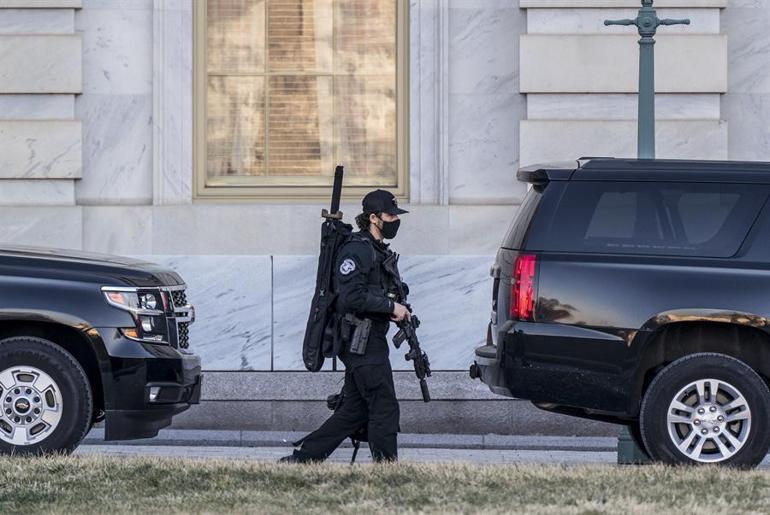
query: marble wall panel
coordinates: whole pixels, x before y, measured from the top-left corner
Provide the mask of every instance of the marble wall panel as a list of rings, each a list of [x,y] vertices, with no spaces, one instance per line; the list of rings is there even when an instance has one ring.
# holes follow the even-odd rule
[[[767,121],[770,117],[770,32],[766,29],[770,23],[770,3],[766,0],[730,0],[728,8],[722,11],[722,26],[729,36],[728,53],[729,57],[728,74],[730,85],[727,94],[722,97],[722,116],[730,125],[730,159],[770,161],[770,126]]]
[[[514,93],[504,93],[495,95],[465,94],[453,94],[450,98],[449,132],[450,204],[514,204],[520,202],[525,189],[510,179],[515,176],[519,161],[517,121],[523,119],[526,111],[524,96]]]
[[[495,256],[508,227],[518,211],[519,205],[466,205],[454,205],[449,207],[449,254],[458,255],[472,255]],[[512,182],[517,182],[514,174],[507,179]]]
[[[538,94],[532,93],[527,96],[527,114],[529,119],[572,119],[635,120],[638,115],[638,96],[634,94]],[[657,120],[668,119],[720,119],[720,94],[656,94],[656,116]]]
[[[8,120],[55,119],[74,119],[74,111],[75,99],[74,95],[62,95],[52,94],[40,95],[0,94],[0,120]]]
[[[723,118],[730,124],[729,139],[729,158],[736,160],[749,160],[770,161],[770,126],[768,122],[770,118],[770,94],[748,93],[730,93],[722,98],[722,110]]]
[[[403,205],[405,209],[409,210],[408,214],[401,215],[401,225],[398,235],[391,243],[393,250],[402,254],[445,254],[451,252],[453,242],[449,224],[449,210],[447,206]],[[360,207],[356,212],[360,212]]]
[[[518,92],[518,35],[526,31],[526,20],[524,14],[513,1],[480,2],[472,0],[451,1],[449,12],[449,67],[448,132],[448,203],[453,204],[514,204],[521,198],[521,190],[511,178],[518,165],[518,132],[517,121],[525,117],[525,97]]]
[[[183,206],[159,206],[154,209],[153,249],[156,253],[179,254],[314,254],[318,252],[321,220],[320,213],[322,206],[294,205],[273,206],[265,204],[194,204]],[[352,219],[351,211],[343,206],[347,221]]]
[[[152,208],[148,206],[89,206],[83,208],[83,250],[102,253],[133,255],[152,253]]]
[[[0,155],[0,179],[7,178],[45,179],[58,178],[80,178],[82,169],[81,148],[81,125],[79,121],[56,120],[36,121],[0,121],[0,148],[4,150]]]
[[[4,243],[80,250],[82,246],[82,208],[74,207],[0,207],[0,245]]]
[[[135,95],[121,95],[88,93],[77,98],[76,105],[77,117],[83,121],[83,177],[77,186],[78,204],[150,204],[152,200],[152,100],[151,94]]]
[[[196,308],[196,322],[190,327],[191,349],[201,356],[203,370],[271,370],[271,258],[267,256],[159,256],[155,255],[144,258],[177,271],[183,278],[188,286],[188,299]]]
[[[273,279],[274,283],[273,302],[273,370],[305,370],[302,358],[302,348],[304,333],[314,290],[318,259],[317,256],[273,256]],[[326,369],[331,365],[327,361]]]
[[[490,5],[471,7],[466,4],[451,2],[449,13],[449,43],[450,61],[448,81],[450,93],[479,94],[507,94],[518,93],[516,81],[517,75],[518,40],[513,35],[525,32],[525,18],[513,2],[506,2],[502,5]]]
[[[722,24],[729,36],[729,91],[722,99],[722,115],[730,124],[729,151],[730,159],[770,161],[770,127],[767,121],[770,117],[770,33],[767,28],[770,23],[770,3],[766,0],[731,0],[729,7],[722,12]]]
[[[448,101],[447,67],[448,59],[448,3],[435,0],[409,0],[409,110],[409,194],[411,202],[428,204],[445,203],[447,198],[446,135],[447,115],[445,106]]]
[[[512,9],[519,10],[518,0],[448,0],[448,5],[452,8],[479,9],[482,8],[498,10],[499,9]]]
[[[528,34],[542,33],[561,34],[594,33],[602,34],[611,33],[637,33],[638,29],[633,26],[616,26],[608,27],[604,25],[604,20],[613,19],[636,18],[638,11],[638,4],[635,8],[623,9],[582,9],[576,8],[554,9],[527,9],[527,30]],[[720,9],[704,9],[679,8],[675,9],[658,9],[659,18],[690,19],[692,24],[670,26],[661,28],[661,33],[672,34],[681,33],[685,34],[706,33],[716,34],[720,33]]]
[[[520,0],[520,8],[634,8],[638,8],[640,4],[637,0]],[[715,8],[726,7],[728,4],[728,0],[656,0],[655,5],[658,8],[679,8],[683,7],[692,8]]]
[[[322,205],[289,204],[219,204],[197,203],[185,206],[156,206],[153,211],[153,252],[161,254],[260,254],[285,255],[318,255],[321,222],[320,213]],[[448,206],[404,205],[411,212],[403,217],[402,228],[394,244],[398,251],[407,254],[448,254],[452,236],[448,233]],[[353,224],[354,216],[360,212],[360,205],[345,204],[341,206],[345,222]]]
[[[2,179],[0,183],[0,205],[5,206],[52,206],[75,205],[74,181],[70,180],[30,180]]]
[[[93,1],[86,2],[83,9],[76,14],[76,30],[83,36],[83,54],[84,94],[77,99],[76,110],[78,117],[84,121],[84,178],[77,186],[78,203],[84,205],[115,204],[151,204],[153,197],[153,119],[152,50],[153,38],[151,2],[124,0],[107,2]]]
[[[153,4],[153,0],[83,0],[83,9],[119,9],[123,10],[132,9],[145,10],[152,9]],[[167,4],[177,4],[181,2],[190,3],[197,0],[158,0]]]
[[[595,156],[636,157],[636,141],[637,125],[635,121],[550,121],[528,120],[522,122],[521,152],[523,165],[575,159],[581,156],[591,155]],[[702,159],[727,159],[728,153],[727,123],[720,121],[661,121],[656,124],[657,156],[661,158]]]
[[[153,152],[154,204],[186,204],[192,202],[193,171],[192,167],[193,141],[192,55],[193,51],[192,4],[189,0],[158,0],[154,2],[153,19],[153,93],[154,99],[153,122]]]
[[[44,34],[63,33],[74,33],[74,11],[70,9],[5,9],[0,16],[0,34],[29,34],[40,33]]]
[[[491,306],[492,290],[492,280],[489,275],[489,270],[495,259],[491,256],[404,256],[400,264],[400,272],[412,291],[409,301],[422,322],[418,331],[421,345],[428,354],[433,370],[467,370],[473,360],[475,348],[484,344]],[[412,365],[404,360],[404,347],[398,351],[391,348],[391,362],[395,370],[410,370]]]
[[[729,36],[729,89],[728,94],[736,93],[741,94],[747,93],[770,94],[770,28],[770,3],[762,0],[742,2],[733,1],[730,6],[722,12],[722,25],[724,30]]]
[[[521,36],[521,91],[527,93],[632,93],[638,91],[638,36],[628,35],[554,35],[531,34]],[[727,91],[727,35],[683,35],[673,34],[658,39],[656,46],[656,91],[663,93],[714,93]]]
[[[0,35],[0,93],[80,93],[82,88],[82,62],[81,39],[79,35]]]
[[[401,257],[400,268],[404,280],[410,284],[411,293],[410,300],[422,323],[418,332],[422,346],[429,355],[434,370],[466,370],[472,361],[474,348],[484,343],[489,316],[492,283],[489,277],[489,269],[494,260],[491,256],[412,256]],[[314,286],[317,260],[314,256],[275,256],[274,261],[274,370],[304,370],[301,354],[303,336]],[[391,348],[391,362],[395,370],[409,370],[412,365],[404,360],[404,348],[397,350]],[[390,338],[396,332],[392,328]]]
[[[70,8],[78,8],[82,7],[82,0],[0,0],[0,8]]]
[[[141,9],[124,9],[115,4],[115,8],[89,8],[78,11],[76,15],[76,29],[83,37],[83,50],[82,55],[83,65],[84,93],[133,95],[150,94],[152,90],[152,12],[151,8]]]

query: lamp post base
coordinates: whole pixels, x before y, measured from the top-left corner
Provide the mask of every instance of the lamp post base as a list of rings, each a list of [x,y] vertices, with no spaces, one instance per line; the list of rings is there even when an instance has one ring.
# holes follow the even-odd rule
[[[628,428],[624,426],[619,433],[617,451],[617,463],[621,465],[643,465],[650,464],[653,462],[640,447],[636,443],[632,437]]]

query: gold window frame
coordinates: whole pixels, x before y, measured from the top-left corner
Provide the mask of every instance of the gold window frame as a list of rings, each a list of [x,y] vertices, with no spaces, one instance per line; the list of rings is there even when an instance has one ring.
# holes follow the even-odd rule
[[[208,180],[206,167],[207,155],[207,0],[195,0],[193,12],[193,192],[195,200],[235,201],[252,200],[283,202],[290,201],[320,201],[329,199],[333,175],[328,177],[329,186],[302,186],[300,177],[275,177],[276,184],[256,184],[260,177],[219,177],[214,185]],[[370,190],[379,187],[386,188],[401,200],[408,201],[408,150],[409,140],[408,55],[409,31],[408,0],[395,0],[397,13],[396,40],[396,134],[397,162],[396,185],[375,180],[366,186],[352,185],[343,187],[343,200],[358,200]],[[297,181],[297,185],[290,184]]]

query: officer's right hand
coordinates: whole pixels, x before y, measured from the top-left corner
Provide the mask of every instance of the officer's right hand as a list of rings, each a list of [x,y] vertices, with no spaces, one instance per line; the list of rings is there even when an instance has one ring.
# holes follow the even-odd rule
[[[391,319],[398,322],[404,320],[404,319],[411,320],[411,314],[407,308],[403,305],[399,303],[394,303],[393,314],[392,312]]]

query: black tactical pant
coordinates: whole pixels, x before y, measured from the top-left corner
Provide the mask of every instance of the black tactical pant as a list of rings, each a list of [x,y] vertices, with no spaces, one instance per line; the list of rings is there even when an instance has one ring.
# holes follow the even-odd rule
[[[395,461],[397,457],[397,434],[399,427],[399,406],[396,398],[392,372],[390,363],[386,361],[382,364],[357,366],[351,369],[346,369],[342,404],[334,414],[318,429],[305,438],[300,449],[294,453],[296,457],[303,460],[324,460],[347,438],[363,427],[367,427],[370,450],[375,461]]]

